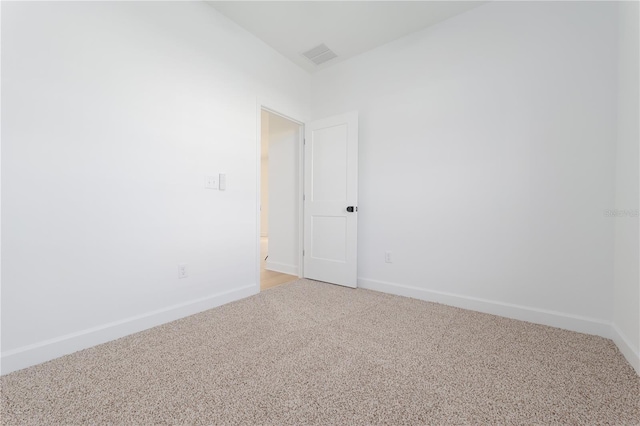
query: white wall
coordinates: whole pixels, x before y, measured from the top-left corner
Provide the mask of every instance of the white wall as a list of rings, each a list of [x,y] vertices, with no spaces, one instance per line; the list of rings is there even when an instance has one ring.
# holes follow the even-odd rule
[[[640,112],[638,100],[640,91],[639,80],[640,71],[639,66],[639,16],[640,10],[638,2],[620,2],[618,82],[618,127],[615,198],[615,215],[610,218],[615,224],[615,277],[613,322],[617,335],[613,338],[640,375],[640,280],[638,263],[640,258],[638,217],[639,201],[639,122]]]
[[[1,252],[2,244],[2,204],[1,202],[2,198],[1,194],[2,184],[1,175],[2,177],[2,159],[1,155],[2,125],[1,126],[2,120],[1,102],[2,96],[2,84],[0,84],[0,353],[2,346],[1,342],[2,340],[2,272],[2,256]],[[2,19],[2,2],[0,2],[0,26]],[[0,375],[2,372],[2,358],[0,355]],[[2,44],[2,32],[0,27],[0,47]],[[2,80],[1,65],[0,67],[0,83]],[[1,51],[0,56],[1,58]]]
[[[268,237],[268,229],[269,207],[268,203],[269,199],[268,194],[268,180],[269,160],[268,156],[269,140],[269,114],[267,111],[261,110],[261,136],[260,140],[261,144],[261,191],[260,195],[261,201],[261,212],[260,216],[261,220],[260,232],[261,236]]]
[[[2,327],[1,344],[3,373],[257,292],[256,268],[257,190],[256,99],[268,99],[272,108],[306,119],[310,77],[203,3],[2,3]],[[637,207],[637,166],[630,158],[637,149],[637,98],[624,95],[637,86],[637,70],[625,67],[637,52],[637,21],[624,21],[617,35],[618,7],[612,3],[491,3],[313,75],[313,117],[317,118],[355,109],[360,111],[359,285],[604,335],[612,319],[619,343],[638,353],[637,269],[637,221],[603,216],[605,209]],[[225,193],[203,189],[204,175],[226,171],[230,185]],[[177,263],[188,263],[189,278],[177,280]],[[394,264],[384,264],[384,250],[393,251]]]
[[[258,202],[257,191],[256,99],[264,98],[306,117],[310,77],[203,2],[60,2],[52,3],[2,2],[2,369],[7,372],[259,291],[256,244]],[[204,175],[226,171],[229,183],[226,191],[204,190]],[[178,263],[187,263],[189,278],[178,280]]]
[[[294,275],[298,275],[299,251],[299,165],[300,125],[274,114],[269,114],[269,151],[268,184],[269,225],[268,258],[266,264],[266,269]]]
[[[607,334],[612,313],[613,251],[613,222],[602,213],[613,204],[616,120],[617,5],[608,3],[566,2],[492,2],[313,75],[312,86],[312,119],[350,110],[360,110],[359,286],[372,288],[598,334]],[[384,250],[392,251],[394,263],[384,263]]]

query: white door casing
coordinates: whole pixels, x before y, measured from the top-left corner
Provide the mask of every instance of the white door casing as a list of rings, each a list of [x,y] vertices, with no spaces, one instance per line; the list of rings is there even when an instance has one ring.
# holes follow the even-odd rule
[[[304,277],[355,288],[357,284],[357,236],[358,154],[358,114],[356,111],[326,118],[309,123],[305,130],[304,249]]]

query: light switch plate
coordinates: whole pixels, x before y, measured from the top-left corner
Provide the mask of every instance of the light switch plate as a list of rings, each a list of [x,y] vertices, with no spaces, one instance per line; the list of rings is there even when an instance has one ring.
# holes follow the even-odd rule
[[[205,176],[205,188],[208,189],[218,189],[218,185],[219,185],[218,181],[218,177],[215,175],[213,176]]]

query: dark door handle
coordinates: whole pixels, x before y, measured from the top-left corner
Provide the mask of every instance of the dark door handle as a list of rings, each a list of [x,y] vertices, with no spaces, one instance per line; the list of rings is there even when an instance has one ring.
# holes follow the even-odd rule
[[[349,206],[346,208],[347,212],[352,212],[356,211],[357,213],[357,207],[351,206]]]

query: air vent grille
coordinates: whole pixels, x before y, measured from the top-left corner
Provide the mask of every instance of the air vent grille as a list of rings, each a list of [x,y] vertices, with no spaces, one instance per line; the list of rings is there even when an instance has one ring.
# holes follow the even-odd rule
[[[319,45],[307,51],[302,54],[304,56],[315,64],[319,65],[337,57],[337,55],[332,51],[324,44]]]

